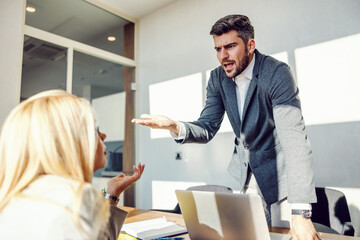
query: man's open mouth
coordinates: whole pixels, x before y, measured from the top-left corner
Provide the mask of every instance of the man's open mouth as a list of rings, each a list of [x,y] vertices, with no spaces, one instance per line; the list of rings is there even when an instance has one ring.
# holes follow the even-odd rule
[[[225,70],[229,70],[232,69],[232,68],[234,64],[233,62],[226,62],[228,63],[224,63],[223,65],[225,69]]]

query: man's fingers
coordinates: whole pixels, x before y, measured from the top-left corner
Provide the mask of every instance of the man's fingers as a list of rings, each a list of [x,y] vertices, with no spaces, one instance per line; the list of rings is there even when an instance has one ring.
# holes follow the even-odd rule
[[[148,120],[138,119],[134,119],[130,122],[138,124],[152,128],[156,128],[159,126],[152,120]]]
[[[141,114],[141,116],[140,117],[144,119],[151,119],[152,117],[152,115],[148,114]]]
[[[135,118],[130,121],[133,123],[137,123],[142,124],[150,122],[148,121],[150,120],[138,119]]]
[[[141,114],[140,118],[134,118],[130,121],[133,123],[144,124],[149,122],[149,120],[152,120],[153,116],[149,114]]]

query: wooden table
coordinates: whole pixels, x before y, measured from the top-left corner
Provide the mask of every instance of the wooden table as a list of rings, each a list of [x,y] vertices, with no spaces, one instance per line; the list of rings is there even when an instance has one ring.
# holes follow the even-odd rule
[[[181,214],[176,214],[164,212],[157,211],[153,211],[138,209],[130,207],[119,207],[122,209],[128,212],[128,215],[125,221],[125,223],[129,223],[156,218],[162,217],[165,216],[169,222],[170,221],[171,221],[176,223],[182,226],[185,226],[184,220]],[[324,233],[319,232],[320,236],[322,240],[360,240],[360,238],[358,237],[351,237],[347,236]],[[281,233],[291,233],[290,229],[271,227],[268,229],[272,232]],[[188,234],[179,235],[179,236],[184,237],[185,240],[190,240]],[[126,238],[121,237],[120,236],[118,240],[123,240]]]

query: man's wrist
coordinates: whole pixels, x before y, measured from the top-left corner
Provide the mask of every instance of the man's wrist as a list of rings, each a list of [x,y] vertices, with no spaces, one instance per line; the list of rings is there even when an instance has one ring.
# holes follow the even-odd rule
[[[299,215],[307,219],[310,219],[312,215],[312,210],[296,209],[292,209],[292,215]]]
[[[170,135],[176,140],[181,140],[185,139],[186,133],[186,131],[184,123],[180,122],[177,122],[176,120],[177,129],[178,127],[178,132],[176,133],[170,130]]]
[[[180,129],[179,123],[177,121],[173,121],[173,123],[172,127],[170,131],[176,134],[177,135],[179,135]]]
[[[294,215],[298,215],[303,217],[307,219],[311,218],[312,214],[312,208],[311,204],[307,203],[292,203],[291,206],[291,214]]]

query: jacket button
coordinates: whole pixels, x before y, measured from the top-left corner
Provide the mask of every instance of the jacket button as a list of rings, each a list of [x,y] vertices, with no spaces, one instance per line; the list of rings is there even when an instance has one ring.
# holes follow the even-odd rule
[[[249,149],[249,145],[248,144],[244,144],[244,147],[247,151]]]
[[[247,165],[247,163],[245,161],[244,164],[245,168]]]

